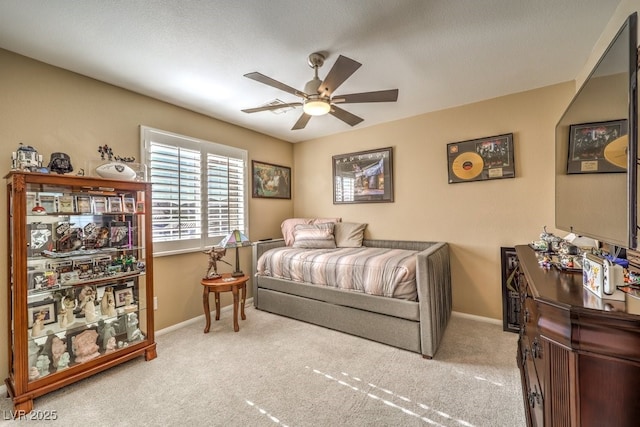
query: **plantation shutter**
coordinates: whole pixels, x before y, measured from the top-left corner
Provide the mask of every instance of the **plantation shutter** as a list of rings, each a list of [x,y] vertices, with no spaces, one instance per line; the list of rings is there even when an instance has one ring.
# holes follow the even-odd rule
[[[202,235],[201,204],[200,190],[201,186],[201,175],[200,170],[201,156],[199,151],[177,147],[170,146],[152,141],[150,147],[150,180],[153,184],[152,189],[153,205],[152,209],[153,221],[153,240],[159,242],[164,241],[188,239],[200,239]]]
[[[245,216],[244,201],[245,195],[244,160],[226,157],[212,154],[207,155],[207,207],[208,237],[223,236],[236,229],[245,230]]]
[[[143,161],[148,167],[148,178],[152,185],[152,207],[154,255],[163,255],[201,250],[218,243],[230,232],[237,229],[247,234],[247,151],[232,147],[173,134],[142,126],[141,131]]]

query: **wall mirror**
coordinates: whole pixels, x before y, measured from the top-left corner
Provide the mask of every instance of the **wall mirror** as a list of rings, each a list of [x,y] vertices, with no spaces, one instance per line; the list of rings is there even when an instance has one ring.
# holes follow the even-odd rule
[[[556,228],[626,248],[635,248],[637,244],[637,87],[636,65],[637,61],[637,16],[634,12],[625,22],[592,72],[574,98],[556,127],[555,180],[555,210]]]

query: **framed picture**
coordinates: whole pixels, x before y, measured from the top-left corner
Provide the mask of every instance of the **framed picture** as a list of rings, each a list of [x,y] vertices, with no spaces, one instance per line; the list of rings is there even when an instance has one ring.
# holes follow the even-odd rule
[[[41,318],[44,325],[54,323],[57,321],[57,317],[56,304],[54,300],[45,300],[32,303],[28,304],[28,327],[31,328],[37,318]]]
[[[592,173],[625,172],[627,168],[628,130],[627,119],[570,125],[569,136],[569,146],[567,174]]]
[[[108,197],[108,212],[115,213],[121,213],[123,212],[122,199],[119,197]]]
[[[287,199],[291,199],[291,168],[257,161],[252,162],[252,196],[255,198],[264,198]]]
[[[133,287],[125,286],[115,288],[114,293],[115,303],[115,307],[118,308],[133,303],[134,301]]]
[[[332,156],[333,166],[333,204],[341,204],[385,202],[394,202],[393,175],[393,147],[388,147],[379,149]]]
[[[519,312],[519,308],[521,304],[517,280],[515,280],[515,274],[518,264],[517,254],[514,247],[501,247],[501,267],[502,287],[503,309],[503,330],[510,332],[519,332],[520,328]]]
[[[135,207],[136,202],[134,198],[130,197],[124,197],[123,200],[123,208],[125,213],[135,213],[136,211],[136,205]]]
[[[80,213],[92,213],[92,210],[91,197],[87,195],[78,195],[76,198],[77,211]]]
[[[106,203],[107,205],[106,197],[102,196],[93,196],[92,200],[93,204],[93,212],[97,214],[102,214],[106,212],[107,208]]]
[[[507,178],[515,178],[514,156],[513,133],[447,144],[448,176],[450,184],[455,183]]]

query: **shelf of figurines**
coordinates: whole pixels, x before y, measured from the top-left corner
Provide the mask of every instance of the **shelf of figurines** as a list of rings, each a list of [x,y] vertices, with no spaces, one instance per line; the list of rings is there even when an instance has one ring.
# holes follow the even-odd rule
[[[145,263],[137,259],[134,254],[141,253],[142,248],[128,248],[124,249],[112,248],[107,248],[99,250],[81,250],[63,253],[59,253],[44,251],[40,256],[28,258],[27,280],[28,297],[53,291],[57,291],[86,284],[102,284],[118,280],[145,275]]]
[[[73,293],[56,293],[40,301],[29,304],[28,312],[29,326],[28,332],[29,380],[32,381],[65,369],[126,348],[146,338],[139,326],[139,315],[145,311],[147,307],[140,307],[137,295],[137,288],[132,281],[113,285],[100,287],[88,285],[76,287]]]

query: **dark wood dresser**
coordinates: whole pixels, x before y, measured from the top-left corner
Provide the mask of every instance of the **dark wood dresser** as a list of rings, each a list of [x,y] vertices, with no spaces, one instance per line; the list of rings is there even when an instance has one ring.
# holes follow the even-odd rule
[[[520,296],[520,334],[517,358],[522,377],[523,397],[528,425],[555,427],[572,426],[619,427],[640,425],[640,300],[627,296],[627,302],[599,299],[582,287],[582,274],[563,272],[555,268],[545,269],[539,266],[536,254],[530,246],[516,246],[518,269],[516,280]]]

